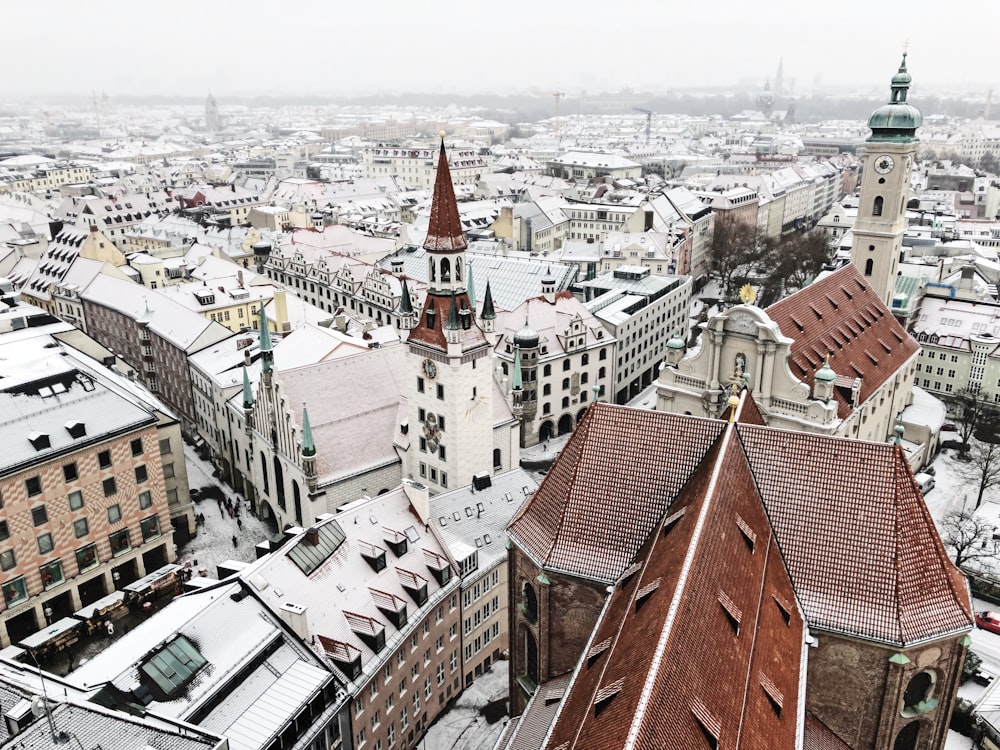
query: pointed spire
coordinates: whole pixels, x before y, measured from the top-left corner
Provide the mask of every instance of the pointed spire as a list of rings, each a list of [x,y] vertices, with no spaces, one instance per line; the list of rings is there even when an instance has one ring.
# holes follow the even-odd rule
[[[454,330],[458,329],[460,326],[459,322],[455,291],[453,289],[452,292],[449,313],[446,328]]]
[[[514,363],[512,381],[512,389],[516,391],[521,391],[523,388],[520,352],[520,346],[515,343],[514,352]]]
[[[405,277],[402,281],[402,286],[400,306],[400,313],[403,315],[413,315],[413,309],[406,280]]]
[[[440,131],[441,145],[433,194],[431,211],[427,235],[422,248],[432,252],[437,251],[451,252],[465,250],[467,245],[458,210],[444,143],[444,131]]]
[[[469,299],[470,305],[474,310],[476,306],[475,292],[474,285],[472,263],[467,261],[466,265],[467,273],[467,292]]]
[[[484,298],[483,309],[481,319],[486,320],[494,320],[496,317],[489,279],[488,278]]]
[[[243,408],[247,410],[251,409],[253,407],[254,401],[248,372],[246,366],[243,366]]]
[[[259,311],[260,339],[260,349],[262,356],[262,368],[263,372],[270,372],[272,367],[273,359],[273,349],[269,331],[268,322],[263,301],[262,300]]]
[[[303,403],[303,411],[301,441],[301,449],[303,457],[310,457],[315,456],[316,451],[307,409],[305,403]]]

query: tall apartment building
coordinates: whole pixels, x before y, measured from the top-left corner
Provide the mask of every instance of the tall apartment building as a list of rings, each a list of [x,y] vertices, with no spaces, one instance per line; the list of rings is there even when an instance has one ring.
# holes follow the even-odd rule
[[[38,338],[5,345],[0,390],[0,442],[6,447],[0,465],[0,495],[5,510],[0,525],[0,567],[3,571],[0,644],[9,645],[175,559],[157,416],[148,409],[123,396]]]

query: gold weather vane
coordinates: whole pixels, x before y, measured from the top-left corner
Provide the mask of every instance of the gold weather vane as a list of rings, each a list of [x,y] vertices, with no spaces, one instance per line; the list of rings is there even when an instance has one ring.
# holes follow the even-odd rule
[[[742,303],[751,305],[755,302],[757,295],[755,290],[751,284],[747,283],[740,290],[738,294],[739,298]]]

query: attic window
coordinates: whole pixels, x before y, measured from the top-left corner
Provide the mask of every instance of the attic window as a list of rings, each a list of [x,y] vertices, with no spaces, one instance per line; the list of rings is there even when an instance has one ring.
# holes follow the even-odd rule
[[[722,608],[734,631],[738,636],[742,613],[740,609],[730,598],[725,592],[720,590],[718,596],[718,600]]]
[[[344,615],[351,629],[370,649],[376,653],[380,652],[385,646],[385,630],[383,625],[375,619],[365,615],[351,612],[345,610]]]
[[[791,612],[791,607],[789,603],[775,594],[773,598],[776,605],[786,626],[790,626]]]
[[[719,743],[719,738],[721,731],[721,724],[719,720],[713,716],[704,704],[699,699],[695,698],[690,707],[692,714],[703,734],[709,748],[713,750],[717,750]]]
[[[319,635],[318,640],[326,655],[352,681],[361,675],[361,650],[351,644],[335,640]]]
[[[372,588],[368,589],[376,606],[397,629],[401,630],[405,625],[407,621],[407,606],[405,601],[399,597],[391,593]]]
[[[751,553],[754,552],[756,537],[755,533],[741,516],[738,513],[736,517],[736,522]]]
[[[383,526],[383,539],[397,558],[404,556],[408,548],[408,539],[404,533],[394,530]]]
[[[587,664],[588,668],[592,667],[599,657],[610,648],[612,638],[609,637],[604,640],[596,644],[589,649],[587,655]]]
[[[359,543],[360,551],[363,558],[376,573],[382,570],[386,567],[386,555],[384,549],[360,539]]]
[[[646,603],[653,593],[660,585],[662,579],[659,577],[648,583],[637,591],[635,601],[636,612]]]
[[[51,447],[51,442],[48,434],[36,431],[34,431],[28,434],[28,440],[36,451],[44,450]]]
[[[663,524],[663,533],[665,537],[674,527],[684,515],[686,511],[686,507],[683,507],[678,510],[666,518]]]
[[[773,682],[761,671],[759,674],[759,680],[771,706],[778,718],[780,718],[783,705],[783,695]]]
[[[596,717],[611,703],[612,699],[620,693],[625,679],[621,678],[600,689],[595,696],[593,703]]]
[[[620,587],[623,588],[628,582],[641,568],[641,563],[635,562],[624,571],[620,582]]]
[[[397,567],[396,569],[401,585],[406,592],[413,600],[418,607],[423,605],[428,600],[428,583],[427,579],[420,575],[405,569]]]

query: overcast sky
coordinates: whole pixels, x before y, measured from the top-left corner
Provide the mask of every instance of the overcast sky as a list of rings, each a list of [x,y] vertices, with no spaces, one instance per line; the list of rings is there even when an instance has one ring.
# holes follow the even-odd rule
[[[137,0],[125,3],[98,3],[75,0],[1,0],[5,70],[0,80],[0,95],[109,93],[186,95],[317,94],[409,91],[508,93],[531,89],[575,93],[631,89],[653,91],[771,79],[783,57],[785,81],[804,93],[817,85],[885,90],[908,39],[909,67],[917,86],[929,90],[990,88],[998,78],[986,38],[1000,26],[1000,2],[989,0],[959,10],[932,0],[776,0],[696,2],[692,0],[363,0]]]

